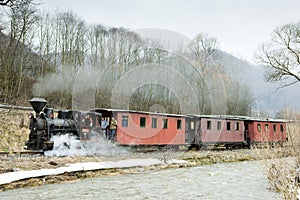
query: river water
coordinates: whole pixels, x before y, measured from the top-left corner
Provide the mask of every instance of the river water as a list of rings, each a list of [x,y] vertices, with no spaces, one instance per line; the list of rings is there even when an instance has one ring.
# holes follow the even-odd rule
[[[254,199],[259,200],[280,199],[280,195],[271,190],[271,186],[263,172],[264,167],[261,162],[252,161],[248,162],[225,163],[188,168],[170,169],[158,171],[148,171],[135,174],[87,179],[77,182],[62,184],[47,185],[39,187],[14,190],[0,193],[0,199],[35,199],[33,200],[42,199],[129,199],[133,200],[148,199],[242,199]]]

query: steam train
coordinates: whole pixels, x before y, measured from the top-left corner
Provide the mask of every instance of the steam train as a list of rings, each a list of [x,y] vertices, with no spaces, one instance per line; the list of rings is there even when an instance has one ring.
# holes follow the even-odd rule
[[[26,143],[27,149],[34,150],[48,150],[52,149],[54,144],[51,138],[56,135],[68,134],[75,137],[81,141],[89,141],[95,134],[102,135],[101,122],[101,118],[104,118],[109,124],[113,118],[117,120],[117,128],[115,141],[118,145],[135,146],[163,146],[170,145],[176,147],[184,145],[190,148],[196,148],[198,149],[209,146],[223,146],[227,148],[244,147],[248,147],[253,144],[268,143],[275,145],[281,145],[287,141],[286,124],[286,120],[274,119],[266,119],[242,116],[212,115],[181,115],[128,110],[108,109],[93,109],[86,112],[80,111],[58,111],[56,117],[54,117],[54,109],[46,107],[47,101],[42,98],[34,98],[29,101],[37,116],[30,115],[30,132],[28,141]]]

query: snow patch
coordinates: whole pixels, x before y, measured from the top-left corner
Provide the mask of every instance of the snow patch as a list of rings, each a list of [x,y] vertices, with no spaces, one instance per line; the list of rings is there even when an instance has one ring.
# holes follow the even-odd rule
[[[57,175],[62,174],[66,172],[72,172],[92,170],[107,169],[118,168],[141,167],[143,167],[155,165],[159,165],[166,164],[161,161],[158,159],[149,158],[151,159],[130,159],[117,161],[97,162],[89,162],[83,163],[69,164],[65,167],[61,167],[54,169],[45,169],[25,171],[10,172],[8,173],[0,174],[0,185],[5,184],[24,179],[44,176],[51,175]],[[186,163],[186,161],[180,160],[174,160],[174,159],[169,161],[169,164],[184,163]]]

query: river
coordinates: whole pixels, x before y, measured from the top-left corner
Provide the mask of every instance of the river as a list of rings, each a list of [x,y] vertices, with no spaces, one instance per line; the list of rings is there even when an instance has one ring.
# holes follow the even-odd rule
[[[0,199],[24,199],[28,200],[45,199],[129,199],[133,200],[148,199],[237,199],[254,199],[259,200],[280,199],[280,195],[271,190],[271,186],[263,172],[263,166],[261,162],[255,161],[248,162],[225,163],[188,168],[171,169],[156,171],[144,171],[140,169],[141,173],[117,176],[111,176],[87,179],[77,182],[62,184],[56,184],[37,187],[13,190],[0,193]]]

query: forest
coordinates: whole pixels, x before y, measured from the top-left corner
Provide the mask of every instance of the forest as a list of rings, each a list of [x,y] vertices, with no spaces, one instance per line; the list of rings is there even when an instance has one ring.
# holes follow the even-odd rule
[[[30,98],[37,96],[45,98],[51,107],[71,109],[89,109],[95,107],[125,109],[182,114],[214,114],[249,115],[253,99],[250,91],[243,85],[238,82],[229,68],[223,63],[221,58],[224,53],[219,49],[217,39],[204,33],[197,34],[187,46],[170,49],[161,44],[159,40],[143,38],[133,31],[122,27],[111,27],[101,24],[89,24],[78,16],[72,11],[57,11],[53,13],[48,13],[39,9],[39,4],[34,4],[32,0],[18,1],[10,6],[1,7],[0,24],[0,104],[27,105]]]

